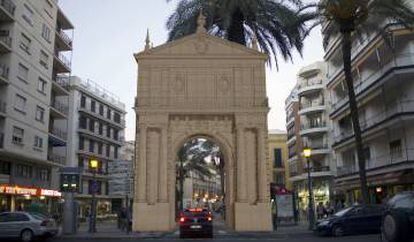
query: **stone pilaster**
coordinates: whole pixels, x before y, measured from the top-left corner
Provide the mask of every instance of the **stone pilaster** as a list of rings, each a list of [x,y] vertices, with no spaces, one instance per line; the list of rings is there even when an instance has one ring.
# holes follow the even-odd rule
[[[236,186],[237,194],[237,201],[240,202],[246,202],[247,200],[247,192],[246,179],[247,181],[246,172],[246,168],[244,150],[244,139],[245,131],[244,127],[240,126],[238,127],[237,128],[237,160],[236,164],[237,174],[237,181],[235,185]]]

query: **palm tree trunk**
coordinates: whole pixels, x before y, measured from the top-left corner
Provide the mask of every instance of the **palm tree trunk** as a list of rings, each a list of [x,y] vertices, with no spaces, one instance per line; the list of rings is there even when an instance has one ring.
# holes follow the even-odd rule
[[[228,32],[228,40],[234,42],[238,43],[242,45],[246,45],[246,42],[244,32],[244,15],[240,9],[236,8],[232,15],[232,19]]]
[[[358,160],[360,183],[362,198],[362,204],[369,204],[369,199],[367,183],[366,174],[365,160],[363,148],[361,127],[359,121],[359,114],[353,83],[352,69],[351,62],[351,50],[352,46],[351,37],[351,31],[346,31],[342,33],[343,37],[342,44],[342,50],[344,67],[345,79],[347,85],[349,101],[350,112],[353,128],[356,145],[357,154]]]
[[[184,197],[183,199],[184,191],[184,174],[183,165],[183,161],[180,161],[180,171],[179,184],[180,204],[180,208],[179,206],[180,211],[182,211],[184,206],[183,207]]]

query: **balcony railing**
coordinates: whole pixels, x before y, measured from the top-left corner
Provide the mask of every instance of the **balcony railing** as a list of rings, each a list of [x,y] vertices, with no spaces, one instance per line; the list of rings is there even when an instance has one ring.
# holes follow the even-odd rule
[[[4,43],[4,44],[10,48],[12,47],[12,38],[10,36],[6,36],[0,35],[0,41]]]
[[[66,163],[66,157],[61,155],[50,153],[52,154],[48,154],[48,160],[53,162],[56,163],[63,165],[67,164]]]
[[[1,0],[0,3],[1,7],[3,7],[10,15],[14,16],[15,8],[16,10],[16,5],[10,0]]]
[[[316,100],[312,100],[311,102],[307,102],[301,103],[301,109],[309,108],[312,107],[316,107],[323,106],[324,104],[324,100],[322,99],[318,99]]]
[[[57,32],[61,38],[68,46],[72,47],[72,39],[62,30],[57,29]]]
[[[55,56],[60,60],[65,67],[69,70],[71,69],[71,62],[60,52],[55,52]]]
[[[69,77],[65,76],[57,76],[52,80],[62,87],[67,90],[69,89]]]
[[[313,166],[315,167],[311,167],[311,172],[326,172],[330,171],[330,167],[328,166]],[[308,168],[306,167],[304,167],[304,171],[307,172]]]
[[[50,130],[50,133],[64,140],[68,139],[67,138],[67,132],[64,131],[58,128],[54,127],[53,126]]]
[[[360,123],[361,131],[365,132],[364,131],[389,118],[397,114],[402,113],[414,112],[414,100],[399,100],[390,104],[385,107],[385,111],[379,113],[367,119],[360,119]],[[343,129],[340,134],[334,137],[334,142],[339,142],[345,139],[352,137],[354,133],[352,129]]]
[[[4,148],[4,133],[0,133],[0,149]]]
[[[387,73],[392,69],[398,67],[405,66],[409,66],[414,64],[414,53],[406,53],[402,54],[395,58],[392,58],[385,63],[379,68],[375,70],[371,70],[374,72],[372,74],[366,77],[355,80],[354,86],[355,94],[358,95],[369,87],[382,76]],[[332,104],[332,111],[336,110],[348,102],[348,95],[347,95]]]
[[[313,86],[322,84],[323,83],[322,79],[319,79],[315,80],[308,80],[300,82],[298,86],[298,89],[300,89]]]
[[[69,107],[67,105],[60,102],[56,100],[53,101],[51,106],[60,112],[66,115],[68,115],[69,109]]]
[[[313,123],[306,123],[301,125],[301,130],[304,130],[316,128],[325,128],[327,127],[326,122],[327,121],[321,121],[323,122]]]
[[[1,100],[0,101],[0,113],[6,113],[7,109],[7,103]]]
[[[9,76],[9,68],[8,66],[4,64],[0,64],[0,76],[7,80],[8,80]]]

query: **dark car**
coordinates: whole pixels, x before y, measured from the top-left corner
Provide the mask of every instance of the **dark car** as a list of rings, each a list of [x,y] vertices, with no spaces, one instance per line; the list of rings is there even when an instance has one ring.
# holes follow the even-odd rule
[[[315,233],[319,235],[327,235],[340,236],[352,234],[380,233],[381,219],[383,206],[377,205],[372,205],[362,206],[358,205],[356,206],[352,206],[339,211],[329,218],[317,221],[315,228]]]
[[[212,214],[206,209],[202,209],[196,208],[198,209],[187,209],[181,212],[179,222],[180,234],[180,238],[200,236],[209,238],[213,238],[213,229]]]
[[[410,241],[414,240],[414,192],[404,192],[394,196],[393,198],[389,200],[385,208],[382,220],[381,227],[381,236],[383,241],[392,242],[403,242]]]

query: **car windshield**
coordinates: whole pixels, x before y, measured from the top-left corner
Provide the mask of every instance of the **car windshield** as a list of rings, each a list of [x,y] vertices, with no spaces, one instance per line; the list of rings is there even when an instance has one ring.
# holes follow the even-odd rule
[[[341,210],[334,214],[334,216],[340,217],[344,215],[349,212],[349,211],[353,209],[352,207],[348,207],[350,208],[346,208]]]
[[[47,216],[43,214],[34,212],[31,212],[30,215],[34,218],[38,220],[43,220],[47,218]]]

